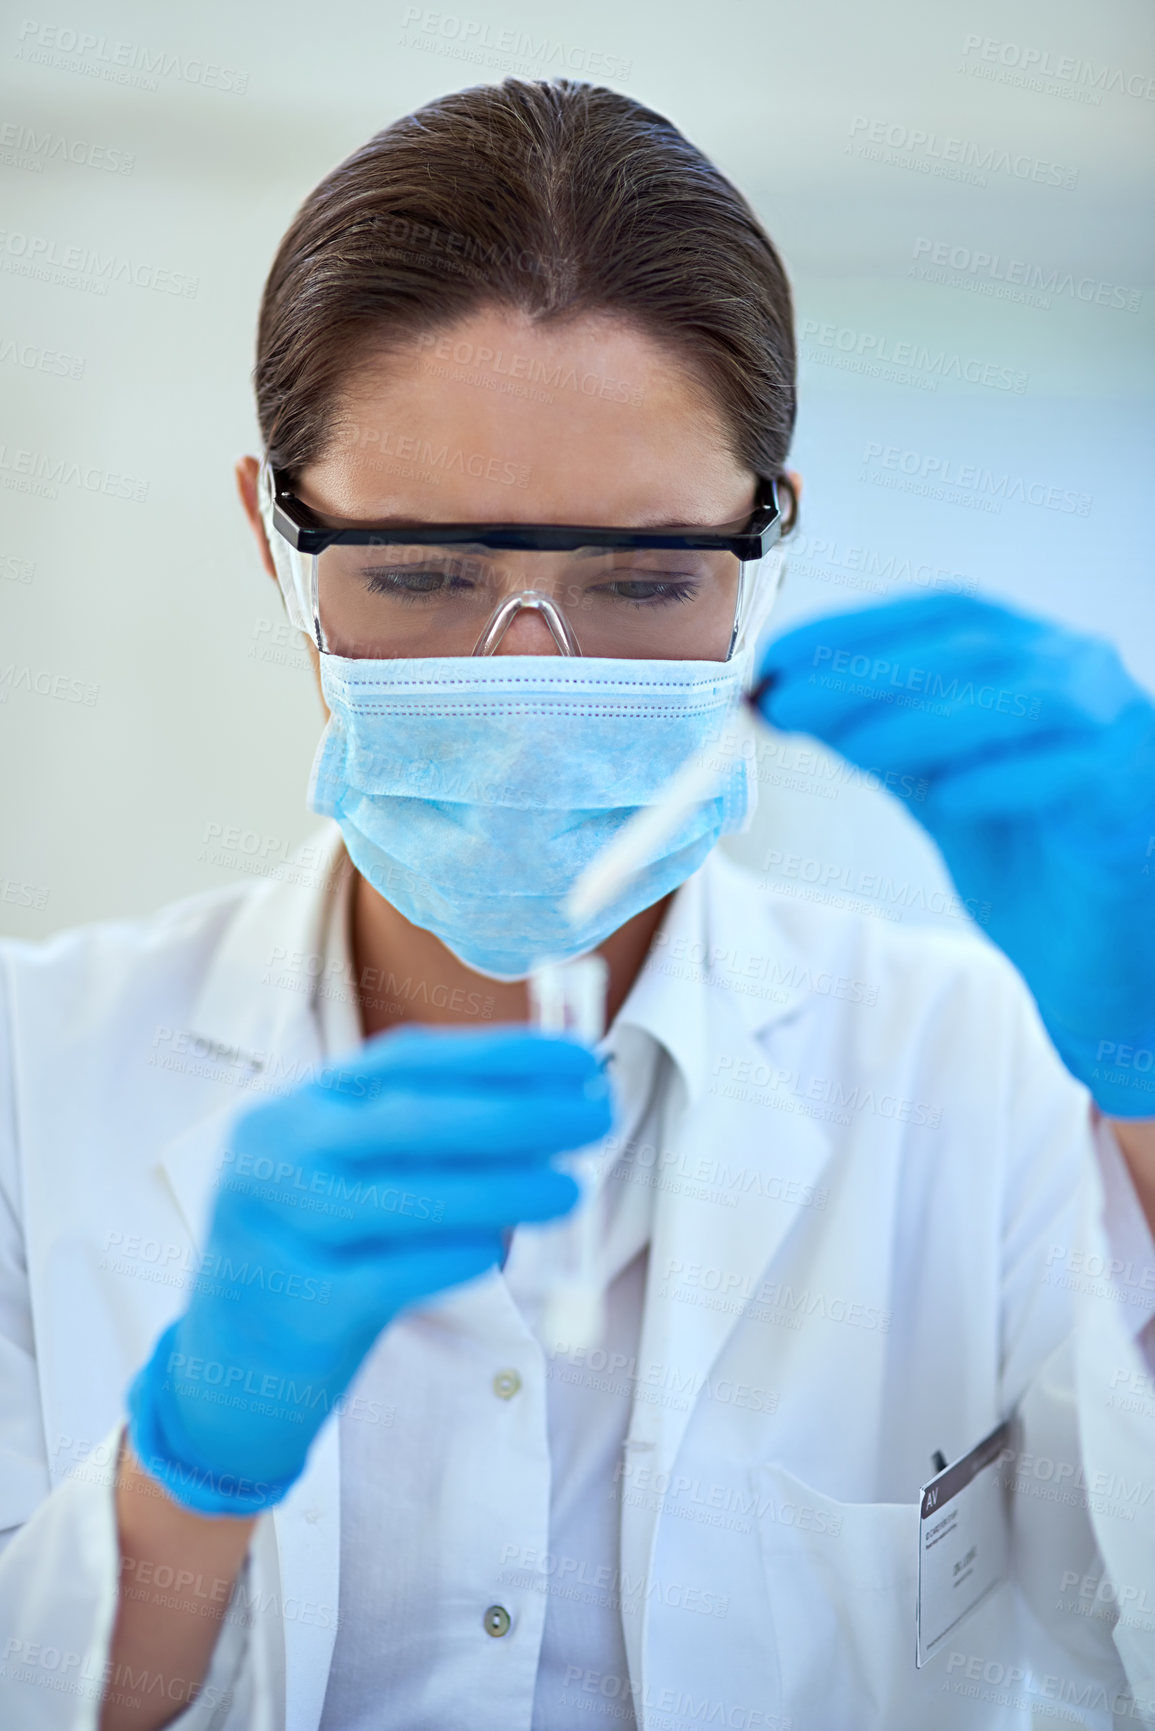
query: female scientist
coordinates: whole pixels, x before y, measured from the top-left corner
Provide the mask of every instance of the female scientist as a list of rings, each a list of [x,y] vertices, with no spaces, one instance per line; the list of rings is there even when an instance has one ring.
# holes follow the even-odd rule
[[[936,595],[820,619],[756,652],[798,500],[786,463],[796,404],[790,292],[779,259],[744,199],[667,121],[620,94],[582,84],[509,82],[450,95],[382,131],[310,194],[279,248],[261,305],[255,376],[263,456],[239,463],[239,488],[265,564],[314,657],[328,714],[308,797],[331,824],[285,880],[200,894],[153,916],[5,946],[0,1287],[3,1340],[2,1720],[6,1726],[545,1731],[596,1724],[876,1731],[1131,1723],[1155,1712],[1155,1074],[1155,709],[1107,645],[988,603]],[[810,734],[887,779],[934,839],[992,946],[774,895],[715,850],[754,801],[750,755],[720,753],[722,781],[601,913],[571,927],[562,904],[583,869],[751,691],[774,727]],[[527,1027],[526,980],[538,963],[597,950],[607,963],[609,1034],[597,1045]],[[550,1282],[574,1257],[576,1183],[554,1157],[601,1146],[590,1202],[602,1333],[591,1345],[549,1337]]]

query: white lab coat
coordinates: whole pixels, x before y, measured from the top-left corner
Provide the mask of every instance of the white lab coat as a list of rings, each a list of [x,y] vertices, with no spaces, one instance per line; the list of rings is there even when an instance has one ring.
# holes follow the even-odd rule
[[[1061,1070],[1016,974],[985,944],[774,896],[717,853],[686,887],[700,940],[656,946],[650,963],[681,997],[677,1033],[691,1094],[661,1155],[639,1363],[667,1366],[669,1386],[701,1391],[682,1401],[640,1389],[631,1414],[621,1499],[621,1565],[625,1640],[641,1731],[684,1731],[699,1724],[815,1731],[914,1731],[1145,1722],[1124,1692],[1155,1699],[1155,1560],[1155,1390],[1137,1330],[1150,1311],[1155,1254],[1109,1137],[1096,1154],[1086,1093]],[[7,1727],[92,1727],[115,1602],[117,1556],[110,1477],[126,1386],[188,1294],[163,1276],[196,1254],[229,1121],[259,1087],[291,1087],[321,1061],[309,994],[284,989],[284,958],[319,953],[323,871],[341,855],[332,829],[316,869],[194,897],[141,921],[106,923],[4,951],[0,1049],[0,1530],[20,1529],[0,1558],[0,1716]],[[339,1563],[338,1446],[330,1421],[288,1499],[259,1523],[248,1570],[253,1609],[247,1686],[214,1717],[228,1731],[316,1731],[332,1652]],[[913,1662],[918,1497],[935,1449],[956,1460],[1015,1409],[1023,1427],[1014,1472],[1014,1575],[920,1673]],[[113,1271],[127,1239],[143,1277]],[[1117,1186],[1108,1243],[1104,1196]]]

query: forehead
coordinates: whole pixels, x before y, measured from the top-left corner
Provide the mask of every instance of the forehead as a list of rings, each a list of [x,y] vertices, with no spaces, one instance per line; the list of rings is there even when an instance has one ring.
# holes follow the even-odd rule
[[[573,521],[614,525],[646,520],[721,522],[742,515],[753,495],[753,477],[730,450],[729,434],[712,392],[690,361],[630,322],[590,314],[551,324],[492,307],[437,331],[419,333],[384,351],[369,350],[351,370],[337,404],[330,445],[321,460],[302,471],[297,487],[303,498],[321,512],[362,521],[390,515],[429,520]]]

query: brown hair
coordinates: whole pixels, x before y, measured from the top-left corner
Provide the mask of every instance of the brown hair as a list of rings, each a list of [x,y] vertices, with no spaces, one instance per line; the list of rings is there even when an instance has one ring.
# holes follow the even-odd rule
[[[677,354],[712,392],[738,460],[764,479],[782,475],[796,416],[795,355],[790,287],[778,254],[745,198],[667,119],[619,92],[569,79],[531,82],[508,77],[500,86],[478,86],[447,95],[385,128],[330,173],[305,200],[280,244],[261,301],[254,377],[260,430],[272,462],[291,476],[326,452],[343,384],[367,348],[386,352],[491,304],[552,321],[591,313],[624,316]]]

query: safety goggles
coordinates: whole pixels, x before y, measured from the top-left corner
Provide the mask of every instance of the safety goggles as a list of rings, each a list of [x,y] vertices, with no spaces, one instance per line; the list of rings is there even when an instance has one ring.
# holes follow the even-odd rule
[[[333,528],[293,495],[283,474],[264,460],[259,477],[260,507],[289,620],[313,639],[322,655],[375,659],[493,654],[516,617],[526,609],[540,616],[559,654],[646,659],[727,661],[755,615],[765,617],[781,574],[776,544],[793,522],[794,509],[784,525],[775,483],[764,481],[757,505],[747,520],[711,527],[618,528],[526,523],[383,524]]]

